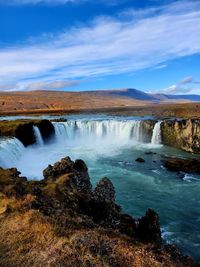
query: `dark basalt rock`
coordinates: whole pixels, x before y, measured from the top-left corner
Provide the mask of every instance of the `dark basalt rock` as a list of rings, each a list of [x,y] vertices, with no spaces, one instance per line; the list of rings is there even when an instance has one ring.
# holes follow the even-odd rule
[[[172,158],[167,158],[163,160],[162,161],[164,166],[167,170],[176,172],[180,173],[182,172],[189,173],[200,174],[200,159],[190,159]]]
[[[153,210],[152,209],[148,209],[145,215],[146,216],[144,216],[138,220],[138,223],[136,231],[136,236],[140,239],[146,242],[151,242],[160,243],[162,239],[161,240],[161,235],[159,218],[158,214]]]
[[[1,197],[5,195],[10,198],[10,204],[14,203],[13,207],[7,206],[1,210],[2,218],[6,219],[8,211],[10,216],[13,211],[13,215],[33,214],[33,222],[39,218],[43,218],[39,225],[44,221],[50,223],[52,227],[47,227],[53,230],[52,233],[59,237],[70,237],[75,246],[79,246],[84,248],[89,246],[94,255],[102,256],[104,254],[110,255],[112,250],[100,241],[98,248],[89,242],[87,246],[87,240],[89,240],[91,235],[98,233],[106,235],[107,240],[112,241],[114,247],[116,244],[115,237],[119,238],[125,244],[132,248],[135,254],[135,245],[140,248],[147,249],[141,242],[148,242],[150,246],[150,253],[154,253],[153,248],[156,247],[158,258],[164,250],[180,264],[171,266],[196,266],[192,260],[184,259],[178,251],[174,251],[172,247],[163,247],[161,243],[161,236],[159,218],[156,212],[152,209],[148,209],[145,215],[137,221],[129,215],[121,213],[121,208],[115,202],[115,190],[111,181],[107,178],[101,179],[93,191],[85,163],[82,160],[72,161],[68,156],[52,166],[50,165],[44,171],[44,179],[40,181],[29,181],[24,177],[19,177],[20,173],[15,168],[6,170],[0,168],[0,189]],[[70,247],[73,256],[74,250],[74,246]],[[163,257],[160,261],[162,266],[165,259]],[[81,231],[83,234],[83,239],[79,239]],[[123,266],[123,264],[118,265],[116,261],[113,266]],[[122,249],[126,252],[126,246],[122,245]],[[98,242],[100,237],[94,239]],[[183,261],[184,265],[180,265]]]
[[[146,161],[142,158],[138,158],[134,161],[141,163],[144,163]]]
[[[31,122],[29,123],[24,124],[22,125],[18,125],[20,126],[16,129],[15,134],[16,138],[17,138],[25,145],[23,146],[27,146],[35,143],[36,140],[35,137],[33,130],[33,123]]]
[[[150,143],[151,141],[152,134],[154,126],[155,126],[156,120],[146,120],[142,121],[141,128],[142,126],[142,141],[146,143]]]
[[[135,219],[128,215],[121,213],[121,208],[115,202],[115,190],[111,181],[106,177],[101,179],[94,190],[92,192],[92,187],[88,173],[86,164],[81,160],[72,161],[68,156],[52,166],[50,164],[44,171],[44,180],[38,181],[28,181],[26,177],[20,177],[20,173],[15,168],[6,170],[0,168],[0,191],[10,197],[22,198],[29,194],[34,195],[34,200],[28,205],[33,209],[39,210],[44,214],[51,217],[55,216],[59,218],[61,224],[63,224],[65,220],[65,213],[71,213],[72,217],[77,214],[81,214],[84,216],[88,216],[88,223],[90,226],[92,222],[106,228],[116,229],[120,232],[132,238],[137,237],[139,240],[147,242],[160,242],[161,238],[160,233],[159,219],[157,214],[152,210],[149,209],[144,217],[143,217],[136,223]],[[86,221],[83,225],[87,225]]]
[[[92,187],[88,173],[86,164],[81,160],[76,160],[74,163],[69,157],[65,157],[61,161],[56,163],[52,166],[53,165],[49,165],[43,172],[43,175],[45,179],[49,179],[56,180],[59,176],[63,175],[68,174],[68,179],[67,183],[70,188],[75,189],[87,192],[87,191],[91,191]]]
[[[98,183],[94,191],[94,196],[98,201],[105,202],[103,201],[110,203],[114,203],[115,201],[115,191],[114,187],[112,183],[109,179],[105,177],[106,178],[102,178]]]
[[[146,155],[157,155],[157,153],[156,152],[148,151],[150,152],[145,152]]]
[[[71,173],[73,171],[74,163],[70,158],[71,157],[67,157],[62,159],[58,162],[53,165],[54,166],[50,165],[45,169],[44,168],[43,175],[46,180],[47,179],[51,178],[55,179],[58,176],[67,173]]]
[[[127,235],[131,237],[135,237],[136,235],[136,222],[134,218],[127,214],[122,214],[120,217],[120,222],[119,226],[120,232]]]
[[[87,172],[88,170],[88,169],[84,161],[79,159],[75,161],[74,165],[74,169],[79,172]]]
[[[43,138],[44,142],[48,143],[48,142],[55,134],[55,130],[53,125],[52,122],[51,122],[48,120],[44,120],[40,121],[37,125],[40,131]]]

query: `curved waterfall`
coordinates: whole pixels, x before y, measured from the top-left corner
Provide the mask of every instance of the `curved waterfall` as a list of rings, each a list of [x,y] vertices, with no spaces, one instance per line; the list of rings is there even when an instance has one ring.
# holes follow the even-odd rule
[[[36,141],[36,144],[42,146],[44,145],[43,139],[40,131],[38,127],[37,126],[33,126],[33,129]]]
[[[67,141],[80,140],[79,146],[84,146],[84,144],[92,144],[97,150],[101,149],[101,145],[108,146],[109,144],[113,145],[113,144],[117,147],[122,145],[144,143],[149,141],[145,141],[146,132],[145,127],[142,120],[83,120],[70,120],[66,122],[54,122],[55,134],[56,142],[62,144]],[[0,140],[0,166],[7,168],[11,167],[16,166],[16,162],[20,159],[25,149],[22,143],[16,138],[5,138]],[[154,125],[152,132],[151,144],[156,145],[161,144],[161,120]],[[37,146],[43,146],[44,142],[42,136],[38,127],[33,125],[33,130],[35,135],[36,141]],[[70,143],[73,145],[75,144],[72,142]]]
[[[13,167],[18,159],[21,157],[25,148],[23,144],[16,138],[5,138],[0,141],[0,166],[6,168]]]
[[[161,125],[162,121],[158,121],[155,125],[153,131],[151,142],[151,144],[156,145],[158,145],[162,143],[161,132]]]
[[[142,129],[142,121],[137,120],[133,121],[121,121],[113,120],[91,121],[83,121],[79,120],[81,121],[54,122],[55,133],[57,141],[62,141],[66,139],[66,138],[71,140],[79,137],[94,137],[99,139],[103,139],[110,138],[120,141],[127,141],[132,140],[136,142],[143,142],[142,134],[143,136]]]

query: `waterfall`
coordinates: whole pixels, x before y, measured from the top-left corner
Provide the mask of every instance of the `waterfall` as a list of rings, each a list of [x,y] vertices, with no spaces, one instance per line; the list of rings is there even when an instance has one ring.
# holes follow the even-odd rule
[[[43,139],[39,129],[37,126],[33,126],[33,129],[36,141],[36,144],[42,146],[44,145]]]
[[[157,145],[162,143],[161,136],[161,123],[163,122],[159,121],[155,124],[155,125],[154,127],[152,136],[151,140],[151,144],[153,145]]]
[[[132,140],[135,142],[142,142],[142,129],[141,125],[142,125],[141,121],[137,120],[128,120],[124,121],[114,120],[89,121],[80,120],[76,121],[72,121],[62,122],[54,122],[55,134],[57,141],[71,140],[84,137],[86,138],[101,139],[109,139],[113,140],[126,142]]]
[[[25,148],[23,144],[16,138],[4,138],[6,139],[1,139],[0,144],[0,166],[4,168],[9,168],[15,166],[16,161],[20,158]]]

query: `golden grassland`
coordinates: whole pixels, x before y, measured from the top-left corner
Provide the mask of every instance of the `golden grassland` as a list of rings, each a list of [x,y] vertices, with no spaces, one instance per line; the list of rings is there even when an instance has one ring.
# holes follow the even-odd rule
[[[33,91],[31,92],[24,92],[0,93],[0,115],[26,115],[30,114],[34,115],[49,114],[59,115],[77,113],[109,113],[115,115],[131,115],[135,116],[138,115],[142,116],[149,115],[164,117],[179,117],[183,118],[200,117],[200,103],[182,102],[178,101],[177,103],[164,102],[160,103],[154,103],[150,101],[142,101],[129,97],[124,97],[116,95],[97,94],[94,92],[66,92],[44,91]]]
[[[125,97],[114,97],[99,95],[97,95],[93,92],[72,92],[74,93],[68,92],[35,91],[33,92],[26,92],[0,93],[0,113],[28,112],[35,112],[39,111],[42,112],[53,111],[58,112],[63,110],[67,111],[78,110],[93,109],[114,107],[133,106],[137,105],[141,106],[146,104],[146,102],[133,99]]]

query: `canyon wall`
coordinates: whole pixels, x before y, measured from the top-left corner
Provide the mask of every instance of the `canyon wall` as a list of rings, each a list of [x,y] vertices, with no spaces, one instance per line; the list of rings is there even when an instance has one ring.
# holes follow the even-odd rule
[[[166,119],[161,122],[159,131],[160,131],[161,138],[162,144],[180,149],[187,152],[193,153],[200,154],[200,119],[184,119],[180,120],[176,119]],[[67,128],[60,124],[54,124],[48,120],[19,120],[15,121],[0,121],[0,136],[9,136],[18,138],[22,142],[24,146],[27,146],[36,143],[36,137],[33,130],[33,126],[37,126],[41,134],[42,140],[46,143],[56,134],[58,130],[60,131]],[[115,128],[117,129],[115,134],[121,133],[121,138],[130,138],[136,141],[144,143],[150,143],[152,138],[153,132],[155,125],[158,120],[150,119],[151,120],[133,121],[126,121],[126,125],[124,122],[116,122]],[[91,126],[87,122],[77,124],[85,129],[88,127],[93,131],[96,130],[93,128],[97,127],[96,122],[90,122]],[[107,125],[107,135],[113,134],[113,121],[111,121],[111,125]],[[75,122],[69,122],[68,127],[72,127]],[[102,133],[105,127],[106,126],[102,125]],[[64,129],[56,129],[60,126]],[[101,134],[99,131],[98,133],[97,135]],[[67,139],[67,133],[65,137]]]
[[[48,142],[49,139],[53,136],[55,132],[53,124],[48,120],[17,120],[15,121],[1,121],[0,124],[0,136],[16,137],[18,139],[22,142],[24,146],[28,146],[34,144],[36,141],[36,137],[34,133],[33,126],[37,126],[39,129],[44,142]]]
[[[189,119],[187,120],[164,120],[161,125],[162,143],[169,146],[181,149],[188,152],[200,154],[200,120],[198,119]]]

